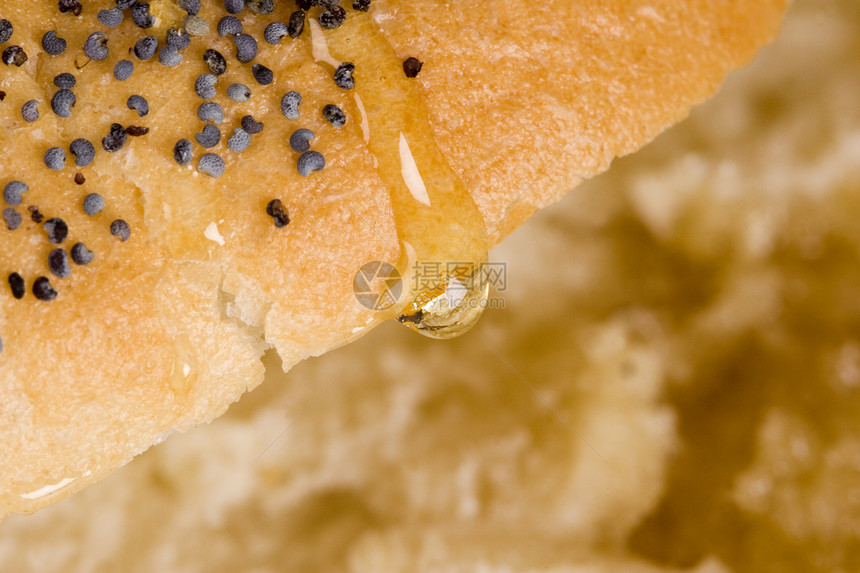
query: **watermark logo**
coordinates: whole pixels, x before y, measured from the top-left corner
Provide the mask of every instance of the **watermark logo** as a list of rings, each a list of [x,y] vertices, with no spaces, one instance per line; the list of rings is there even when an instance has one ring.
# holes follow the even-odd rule
[[[480,290],[485,285],[489,285],[496,292],[503,292],[507,290],[507,265],[502,262],[463,262],[417,261],[412,268],[412,289],[417,292],[444,292],[448,307],[457,308],[466,300],[471,305],[479,305],[485,308],[504,308],[504,300],[500,298],[466,297],[469,292]],[[394,306],[403,294],[404,281],[397,269],[390,263],[383,261],[372,261],[362,266],[354,277],[353,288],[357,301],[366,308],[376,311],[386,310]]]
[[[488,285],[498,292],[504,292],[507,288],[507,268],[505,262],[483,262],[476,264],[472,262],[460,262],[418,261],[413,268],[413,288],[417,291],[438,289],[448,281],[450,285],[452,277],[456,279],[455,288],[472,290],[483,284]]]
[[[371,261],[361,267],[354,277],[353,286],[355,297],[362,306],[371,310],[380,311],[390,308],[399,300],[403,290],[403,283],[400,273],[392,264],[384,261]]]

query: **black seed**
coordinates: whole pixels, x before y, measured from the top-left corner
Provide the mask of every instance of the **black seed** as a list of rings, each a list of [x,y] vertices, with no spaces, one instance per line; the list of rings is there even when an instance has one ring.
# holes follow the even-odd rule
[[[114,77],[119,81],[124,81],[128,79],[133,74],[134,70],[134,64],[129,60],[124,59],[119,61],[115,64],[114,71]]]
[[[252,116],[246,114],[241,120],[241,124],[244,130],[248,133],[252,135],[258,134],[263,130],[264,124],[255,120]]]
[[[287,209],[283,205],[279,199],[274,199],[267,204],[266,213],[273,218],[275,226],[279,228],[285,227],[290,221]]]
[[[68,261],[68,255],[65,250],[57,248],[51,251],[48,256],[48,266],[52,273],[59,278],[67,278],[71,273],[71,268]]]
[[[97,20],[102,24],[108,27],[113,28],[120,26],[124,18],[124,15],[121,9],[115,8],[114,9],[104,10],[100,10],[97,15]]]
[[[166,45],[159,50],[159,63],[168,67],[174,67],[179,65],[183,61],[183,56],[174,46]]]
[[[355,86],[355,81],[352,75],[355,67],[353,63],[346,62],[339,65],[334,74],[334,81],[337,86],[345,90],[353,89]]]
[[[308,129],[298,129],[290,136],[289,143],[291,148],[298,153],[303,153],[309,150],[310,146],[310,140],[314,138],[314,133]]]
[[[57,296],[57,290],[53,289],[48,278],[43,276],[40,276],[34,281],[32,290],[37,299],[44,301],[53,301]]]
[[[132,19],[137,26],[143,29],[147,29],[153,26],[155,22],[155,18],[150,13],[150,4],[146,2],[137,2],[132,8],[131,13]]]
[[[323,117],[335,127],[342,127],[346,122],[346,115],[339,107],[333,104],[329,104],[323,107],[322,113]]]
[[[367,12],[369,9],[372,0],[354,0],[352,5],[354,10],[362,12]]]
[[[234,39],[237,49],[236,58],[243,63],[247,63],[253,60],[256,56],[258,52],[258,46],[256,41],[252,36],[245,34],[237,34]]]
[[[329,9],[333,7],[338,7],[341,0],[317,0],[318,5],[323,9]]]
[[[210,121],[220,124],[223,120],[223,109],[217,102],[205,102],[199,105],[197,111],[198,118],[202,121]]]
[[[0,45],[10,40],[13,34],[13,27],[12,23],[8,20],[4,19],[0,19]]]
[[[52,109],[57,116],[67,118],[71,116],[71,108],[75,106],[76,102],[76,96],[70,89],[59,89],[52,98],[51,104]]]
[[[273,22],[268,24],[264,31],[264,38],[267,43],[271,45],[277,45],[283,37],[289,35],[289,30],[286,24],[282,22]]]
[[[213,74],[202,74],[196,79],[194,88],[197,95],[204,99],[210,99],[216,96],[216,90],[214,86],[218,82],[218,77]]]
[[[95,148],[91,142],[82,138],[80,138],[73,141],[70,145],[70,150],[73,155],[75,155],[75,161],[77,166],[82,167],[88,166],[93,162],[95,155]]]
[[[59,244],[65,240],[68,234],[68,227],[64,220],[57,218],[51,218],[44,222],[43,229],[46,231],[48,240],[52,243]]]
[[[237,14],[241,12],[244,8],[245,4],[244,0],[224,0],[225,9],[228,13],[233,14]]]
[[[6,184],[3,192],[4,200],[8,205],[15,206],[20,205],[22,201],[22,194],[28,191],[29,187],[21,181],[13,180]]]
[[[241,33],[243,29],[242,22],[234,16],[225,16],[218,22],[217,29],[218,33],[221,37],[225,37],[229,35],[236,35]]]
[[[26,287],[24,279],[16,272],[12,272],[8,277],[8,282],[13,295],[15,299],[20,299],[24,296],[26,291]]]
[[[78,242],[74,244],[70,250],[72,261],[76,264],[81,266],[89,264],[94,258],[94,253],[87,248],[83,243]]]
[[[178,4],[180,8],[184,10],[188,14],[193,16],[199,13],[201,6],[200,0],[178,0]]]
[[[87,56],[96,61],[103,61],[109,56],[109,50],[107,46],[108,39],[107,35],[101,32],[95,32],[89,36],[84,45],[84,51]]]
[[[195,138],[198,143],[204,147],[209,148],[215,147],[221,141],[221,132],[216,126],[210,123],[211,124],[206,124],[201,132],[195,135]]]
[[[294,39],[299,37],[304,29],[305,17],[305,11],[299,10],[291,14],[289,19],[288,32],[290,37]]]
[[[139,137],[148,134],[150,130],[148,127],[130,125],[130,126],[126,127],[125,130],[126,134],[133,137]]]
[[[234,83],[227,88],[227,96],[232,100],[238,102],[244,102],[251,98],[251,90],[246,86],[244,84]]]
[[[84,197],[82,205],[84,212],[89,216],[94,216],[101,212],[105,207],[105,202],[102,196],[97,193],[91,193]]]
[[[145,36],[137,41],[135,44],[134,49],[135,56],[142,61],[146,61],[152,58],[156,53],[158,45],[158,39],[154,36]]]
[[[423,62],[414,57],[408,57],[403,63],[403,67],[406,77],[411,78],[415,78],[421,70],[423,66]]]
[[[335,29],[341,26],[345,21],[346,15],[344,9],[339,6],[334,6],[324,11],[319,15],[318,20],[321,27],[327,29]]]
[[[31,214],[31,219],[37,224],[43,221],[44,217],[36,206],[28,206],[28,210]]]
[[[256,81],[261,85],[269,85],[273,82],[274,78],[273,73],[269,68],[260,64],[255,63],[252,67],[252,74]]]
[[[311,172],[322,170],[325,166],[325,159],[323,155],[316,151],[307,151],[300,156],[297,162],[297,167],[299,174],[306,177],[310,175]]]
[[[307,11],[312,7],[318,5],[318,0],[296,0],[296,5],[301,9]]]
[[[246,0],[246,4],[249,9],[253,12],[257,14],[267,15],[272,13],[274,9],[274,0]]]
[[[120,10],[125,10],[132,7],[136,4],[138,0],[116,0],[116,8]]]
[[[34,122],[39,119],[38,104],[39,102],[36,100],[29,100],[22,106],[21,111],[22,118],[27,122]]]
[[[281,101],[281,109],[283,114],[289,119],[298,119],[300,116],[300,111],[299,109],[302,101],[302,97],[298,92],[290,91],[284,95]]]
[[[109,134],[103,138],[102,143],[104,149],[111,153],[119,151],[125,144],[127,137],[125,129],[122,125],[114,123],[111,126]]]
[[[20,46],[10,46],[3,51],[2,58],[5,65],[13,65],[19,67],[25,63],[28,59],[27,55]]]
[[[232,136],[228,140],[228,147],[231,151],[239,153],[246,150],[249,146],[251,142],[251,136],[243,129],[239,128],[235,128]]]
[[[76,77],[70,73],[62,73],[55,76],[53,81],[54,85],[59,88],[64,89],[69,89],[75,87],[76,83]]]
[[[65,165],[66,155],[64,150],[58,147],[52,147],[47,150],[44,155],[44,162],[46,166],[53,170],[58,171],[63,169]]]
[[[111,223],[110,228],[110,233],[115,236],[119,238],[123,242],[127,241],[130,237],[131,229],[129,225],[125,220],[121,219],[116,219]]]
[[[149,105],[146,99],[139,95],[133,95],[128,98],[127,103],[127,107],[132,110],[136,111],[139,117],[145,117],[149,112]]]
[[[193,145],[188,139],[181,139],[176,144],[174,148],[174,160],[180,165],[189,165],[193,158]]]
[[[223,56],[217,50],[209,49],[204,52],[203,59],[212,74],[219,76],[225,73],[227,65]]]
[[[85,176],[81,173],[76,173],[74,177],[74,182],[78,185],[83,185],[86,181],[86,180]]]
[[[65,52],[68,43],[62,38],[58,37],[55,31],[48,31],[42,36],[41,44],[44,51],[50,55],[57,56]]]
[[[198,163],[198,170],[215,178],[221,177],[225,170],[225,165],[223,160],[219,155],[212,153],[207,153],[201,157]]]
[[[189,34],[182,29],[169,28],[166,33],[166,43],[180,51],[183,50],[189,46],[191,39]]]
[[[80,16],[82,9],[82,5],[79,0],[58,0],[58,8],[61,13],[71,13],[76,16]]]
[[[8,230],[13,231],[17,229],[21,225],[22,221],[22,217],[14,208],[9,207],[4,209],[2,215],[4,219],[7,226]]]

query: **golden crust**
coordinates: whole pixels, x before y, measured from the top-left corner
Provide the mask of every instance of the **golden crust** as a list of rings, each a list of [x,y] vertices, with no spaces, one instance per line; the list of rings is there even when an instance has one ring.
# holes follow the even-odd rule
[[[340,105],[351,119],[360,116],[352,97],[332,85],[329,70],[313,62],[309,36],[271,48],[260,40],[261,60],[277,73],[274,85],[256,86],[246,66],[230,65],[218,89],[237,81],[253,87],[253,100],[241,106],[221,97],[226,116],[223,142],[213,150],[227,158],[228,172],[216,180],[172,162],[172,143],[181,137],[192,138],[202,125],[193,112],[201,101],[190,88],[204,68],[201,51],[213,45],[230,57],[234,50],[225,38],[192,42],[179,69],[135,61],[136,73],[123,84],[108,78],[115,62],[141,33],[128,21],[110,35],[111,57],[78,70],[77,104],[69,121],[51,114],[52,76],[68,69],[93,27],[95,11],[114,2],[89,2],[82,20],[21,0],[12,0],[0,14],[15,23],[15,39],[31,56],[23,68],[3,70],[0,86],[9,95],[0,106],[0,185],[17,178],[31,186],[23,203],[69,222],[71,242],[84,241],[96,254],[96,260],[65,279],[51,278],[61,295],[51,303],[0,295],[4,350],[0,355],[1,513],[35,510],[105,475],[168,434],[210,420],[263,378],[260,357],[268,345],[279,351],[285,367],[341,344],[375,319],[373,313],[354,302],[351,277],[365,261],[396,259],[399,250],[391,205],[357,120],[334,132],[315,111],[330,102]],[[418,78],[438,145],[477,203],[494,244],[538,208],[555,201],[581,180],[605,169],[613,158],[637,149],[711,93],[729,70],[744,64],[777,29],[785,1],[755,3],[653,2],[647,8],[632,2],[504,2],[485,14],[477,3],[375,1],[372,15],[399,56],[416,56],[426,64]],[[23,207],[23,228],[3,233],[2,271],[19,272],[29,280],[48,272],[44,260],[53,247]],[[313,145],[329,159],[325,172],[300,178],[285,139],[298,126],[318,133]],[[71,154],[63,171],[53,173],[43,165],[42,154],[50,146],[65,147],[78,136],[97,143],[97,162],[75,171]],[[152,131],[115,154],[103,153],[98,144],[112,122],[149,126]],[[226,149],[225,140],[247,112],[267,125],[240,158]],[[302,122],[287,122],[278,108],[281,93],[299,88],[304,97]],[[37,52],[42,32],[56,28],[69,43],[68,53],[55,59]],[[160,22],[150,33],[160,37],[180,20],[173,2],[151,2]],[[285,229],[276,229],[264,212],[267,201],[280,197],[293,219]],[[109,208],[91,219],[79,209],[83,194],[96,191],[104,195]],[[145,93],[153,111],[144,119],[124,107],[126,96]],[[122,243],[108,233],[109,222],[119,216],[131,223],[132,239]],[[39,99],[41,119],[29,125],[21,120],[19,108],[28,99]],[[245,14],[245,31],[260,38],[268,18]],[[223,14],[212,2],[201,13],[213,26]],[[72,480],[52,494],[26,495],[62,480]],[[71,182],[76,171],[87,175],[83,187]],[[182,85],[182,92],[160,87]]]

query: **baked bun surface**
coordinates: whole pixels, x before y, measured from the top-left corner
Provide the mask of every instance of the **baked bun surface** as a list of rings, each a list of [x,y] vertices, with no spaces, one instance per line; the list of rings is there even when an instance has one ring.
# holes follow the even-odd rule
[[[7,189],[0,261],[5,280],[14,273],[24,281],[24,294],[10,282],[0,297],[0,485],[0,513],[35,511],[104,476],[170,434],[212,419],[263,379],[262,353],[274,347],[286,367],[354,339],[378,319],[377,313],[357,303],[352,286],[356,271],[368,261],[395,261],[402,255],[384,161],[371,151],[366,117],[384,117],[387,103],[418,96],[416,129],[434,139],[436,147],[411,149],[417,161],[440,153],[478,208],[486,229],[475,230],[490,247],[537,209],[555,201],[583,179],[604,170],[613,158],[636,150],[712,93],[728,71],[749,61],[756,49],[775,35],[786,2],[630,2],[566,1],[497,3],[375,0],[367,13],[344,4],[346,23],[323,31],[316,22],[329,19],[318,6],[306,11],[303,32],[270,45],[264,38],[271,22],[288,22],[297,8],[293,2],[277,2],[271,15],[245,9],[235,16],[245,36],[256,39],[257,53],[247,62],[248,39],[217,31],[227,13],[222,2],[205,1],[193,19],[175,0],[151,0],[148,11],[127,8],[117,28],[103,24],[114,0],[83,2],[80,14],[59,11],[57,2],[3,1],[0,14],[15,30],[0,46],[5,64],[0,65],[0,188]],[[355,89],[336,84],[334,62],[375,61],[381,52],[398,75],[374,93],[361,92],[362,66],[354,69]],[[325,156],[325,168],[303,175],[289,136],[302,127],[313,132],[309,148]],[[227,64],[209,94],[201,75],[221,71],[206,50],[218,50]],[[265,126],[243,148],[242,119],[247,115]],[[146,60],[133,49],[144,36],[156,37],[158,52]],[[362,18],[379,28],[371,37],[345,37]],[[192,143],[191,164],[179,165],[174,146],[184,138]],[[330,103],[345,112],[346,124],[336,127],[321,111]],[[411,56],[424,63],[416,78],[406,78],[400,63]],[[282,102],[289,91],[302,95],[296,120]],[[278,199],[290,218],[284,227],[266,209]],[[104,198],[103,210],[84,209],[84,199],[94,193]],[[127,103],[135,94],[147,100],[145,116]],[[78,142],[90,141],[96,153],[89,164]],[[94,258],[78,265],[80,243]],[[166,38],[189,45],[177,51],[167,48]],[[440,238],[454,251],[462,236]],[[272,71],[269,84],[255,63]],[[50,31],[66,42],[61,49]]]

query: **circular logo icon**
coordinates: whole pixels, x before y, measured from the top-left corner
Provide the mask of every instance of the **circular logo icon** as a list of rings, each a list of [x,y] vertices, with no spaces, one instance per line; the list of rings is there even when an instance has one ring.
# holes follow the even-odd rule
[[[362,266],[354,277],[353,288],[356,299],[363,307],[376,311],[386,310],[396,304],[402,293],[403,285],[400,273],[392,264],[384,261],[372,261]]]

